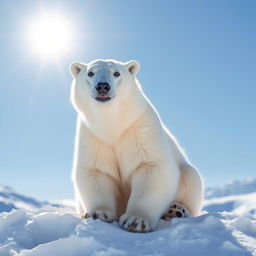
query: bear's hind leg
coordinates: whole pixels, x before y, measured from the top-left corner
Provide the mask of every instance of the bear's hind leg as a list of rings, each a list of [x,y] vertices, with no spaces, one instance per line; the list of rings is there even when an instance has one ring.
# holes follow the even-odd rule
[[[188,213],[189,212],[191,217],[192,216],[196,216],[200,213],[202,205],[203,199],[203,183],[201,178],[198,172],[194,167],[186,165],[181,168],[181,174],[178,191],[176,197],[174,201],[179,203],[175,203],[183,206],[185,210],[186,208]],[[172,203],[172,206],[174,206],[174,203]]]

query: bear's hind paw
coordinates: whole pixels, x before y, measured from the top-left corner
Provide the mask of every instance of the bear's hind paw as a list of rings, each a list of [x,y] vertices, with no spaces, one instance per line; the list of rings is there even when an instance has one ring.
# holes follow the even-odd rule
[[[162,217],[162,219],[166,220],[170,220],[172,218],[177,217],[179,218],[190,217],[191,215],[187,208],[184,205],[177,202],[174,202],[169,208],[167,213],[165,213]]]

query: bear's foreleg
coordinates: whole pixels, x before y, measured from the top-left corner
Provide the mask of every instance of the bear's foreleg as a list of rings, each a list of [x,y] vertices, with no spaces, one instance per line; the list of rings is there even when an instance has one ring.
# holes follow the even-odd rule
[[[168,207],[170,200],[174,199],[177,191],[177,186],[179,182],[179,173],[178,169],[174,168],[173,172],[168,171],[167,169],[156,165],[155,166],[144,164],[132,174],[131,181],[131,194],[128,203],[126,212],[120,217],[119,222],[122,227],[127,230],[133,232],[147,232],[155,229],[160,218]]]
[[[84,170],[79,170],[75,176],[75,181],[74,181],[76,188],[76,193],[78,193],[78,196],[85,212],[82,216],[84,218],[88,218],[99,219],[107,222],[111,222],[117,219],[116,212],[116,196],[118,192],[118,188],[113,178],[97,169],[82,169]]]

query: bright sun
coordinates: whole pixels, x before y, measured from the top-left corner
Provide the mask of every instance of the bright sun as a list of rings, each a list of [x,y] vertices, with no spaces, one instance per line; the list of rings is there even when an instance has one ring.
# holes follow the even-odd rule
[[[51,58],[52,57],[59,57],[67,53],[70,49],[72,45],[74,34],[73,30],[69,21],[62,17],[58,15],[43,15],[40,19],[30,22],[28,32],[28,39],[30,43],[32,50],[43,57]]]

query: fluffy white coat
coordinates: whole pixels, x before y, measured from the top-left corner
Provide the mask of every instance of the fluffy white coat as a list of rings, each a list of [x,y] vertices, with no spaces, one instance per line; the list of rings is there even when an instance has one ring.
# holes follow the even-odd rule
[[[74,79],[71,92],[71,100],[78,114],[73,170],[72,175],[74,186],[78,212],[88,217],[98,218],[104,221],[110,222],[118,219],[122,227],[127,230],[137,232],[145,232],[155,229],[160,218],[166,211],[172,202],[176,201],[182,204],[188,209],[192,216],[196,216],[201,208],[203,196],[203,185],[198,171],[189,162],[175,139],[163,124],[156,110],[144,94],[136,77],[139,67],[138,62],[132,61],[125,63],[113,60],[97,60],[88,64],[80,63],[72,63],[70,69]],[[94,89],[98,82],[105,79],[112,88],[109,92],[110,100],[106,102],[100,102],[96,100],[97,91]],[[112,74],[116,72],[120,73],[118,77]]]

